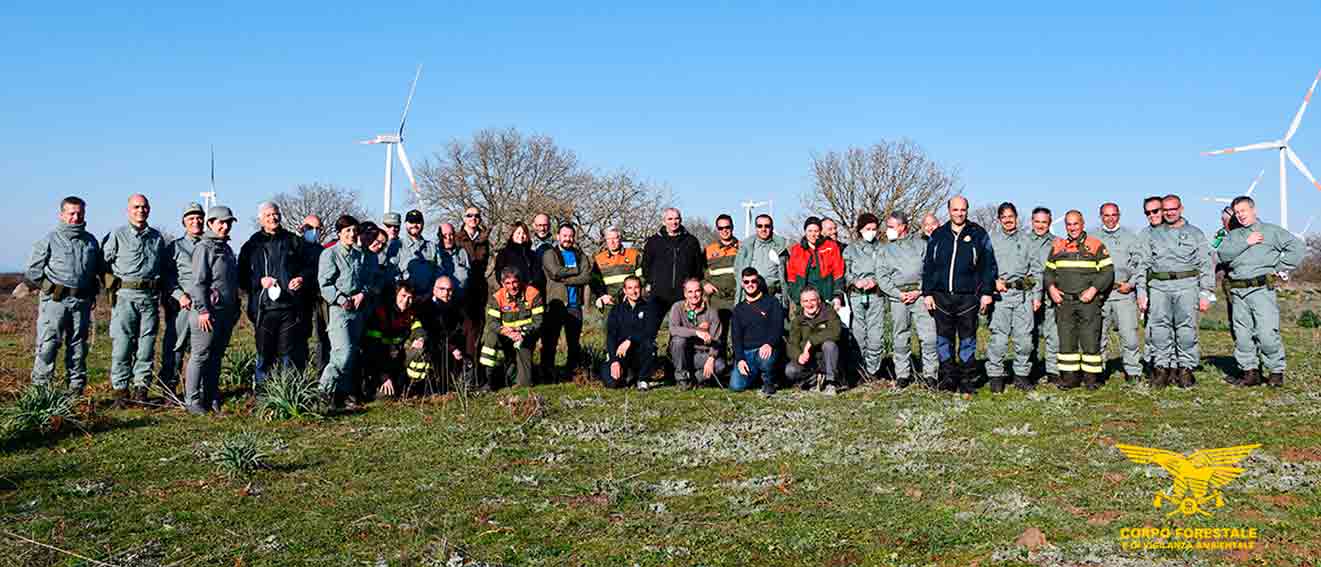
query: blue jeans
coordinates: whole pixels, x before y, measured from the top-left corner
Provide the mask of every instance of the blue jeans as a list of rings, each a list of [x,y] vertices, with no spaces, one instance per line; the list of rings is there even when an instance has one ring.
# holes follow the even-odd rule
[[[750,375],[744,375],[736,362],[731,373],[730,387],[731,391],[743,391],[754,385],[755,381],[759,380],[764,384],[774,384],[774,371],[778,356],[778,349],[774,350],[769,358],[761,359],[757,348],[743,351],[743,357],[749,367]]]

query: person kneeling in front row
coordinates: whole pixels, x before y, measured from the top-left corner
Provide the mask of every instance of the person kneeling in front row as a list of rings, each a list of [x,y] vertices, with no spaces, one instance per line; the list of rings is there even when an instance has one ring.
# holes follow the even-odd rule
[[[778,300],[767,295],[765,284],[755,268],[747,267],[741,273],[740,284],[744,292],[743,301],[734,307],[731,324],[731,343],[736,364],[731,376],[730,389],[736,391],[741,391],[750,387],[755,381],[760,380],[762,395],[769,396],[775,393],[775,371],[784,325],[784,310]]]
[[[651,381],[656,369],[656,339],[659,323],[650,298],[641,298],[642,288],[641,280],[636,276],[628,276],[623,283],[623,300],[611,310],[607,320],[607,331],[606,346],[608,359],[601,369],[600,378],[607,388],[621,388],[635,382],[638,390],[646,390],[653,385]]]

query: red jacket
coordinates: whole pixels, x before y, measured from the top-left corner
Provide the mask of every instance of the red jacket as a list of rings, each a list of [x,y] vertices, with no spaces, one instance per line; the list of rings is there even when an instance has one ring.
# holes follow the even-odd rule
[[[809,284],[819,291],[823,301],[828,301],[834,297],[843,297],[845,292],[845,265],[839,244],[835,240],[822,237],[814,250],[804,240],[790,247],[788,261],[786,266],[789,297],[793,304],[797,304],[801,290]]]

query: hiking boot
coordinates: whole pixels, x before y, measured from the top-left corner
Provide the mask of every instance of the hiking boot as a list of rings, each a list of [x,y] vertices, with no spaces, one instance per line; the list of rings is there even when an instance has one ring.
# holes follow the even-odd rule
[[[989,383],[991,391],[996,394],[1003,393],[1005,389],[1005,378],[1000,376],[994,376],[989,378]]]
[[[144,403],[148,402],[148,391],[145,386],[133,387],[131,393],[131,399],[133,402]]]
[[[217,398],[211,402],[211,411],[216,414],[221,414],[223,409],[223,403],[221,399]]]
[[[652,388],[653,384],[645,380],[638,380],[636,383],[636,389],[640,391],[646,391]]]
[[[1022,391],[1032,391],[1035,387],[1034,383],[1026,376],[1014,376],[1013,384],[1016,388]]]
[[[331,407],[335,410],[345,410],[348,396],[343,393],[337,392],[331,395]]]
[[[1070,389],[1078,387],[1082,381],[1078,375],[1080,372],[1072,371],[1064,371],[1060,373],[1060,378],[1056,385],[1061,389]]]
[[[1177,370],[1177,382],[1179,387],[1184,388],[1189,388],[1194,386],[1196,382],[1192,368],[1181,368]]]
[[[1281,370],[1281,372],[1273,372],[1268,376],[1267,384],[1272,387],[1282,387],[1284,384],[1284,374]]]
[[[1052,374],[1047,374],[1046,379],[1047,383],[1050,384],[1058,385],[1061,378],[1059,374],[1055,373],[1050,373]]]
[[[207,409],[199,405],[188,404],[184,407],[188,413],[197,416],[205,415],[209,412]]]
[[[1083,374],[1083,385],[1089,390],[1095,390],[1101,387],[1102,384],[1100,375],[1096,373],[1087,372]]]
[[[1155,367],[1152,374],[1151,381],[1151,387],[1155,389],[1160,389],[1169,386],[1169,379],[1170,369],[1163,367]]]
[[[1242,377],[1238,382],[1238,385],[1248,387],[1261,385],[1263,382],[1261,374],[1258,369],[1251,369],[1243,372]]]
[[[942,391],[951,392],[957,390],[957,383],[954,377],[954,365],[952,361],[941,361],[938,371],[938,378],[936,382],[936,387],[937,391]]]
[[[760,390],[760,395],[765,398],[768,398],[772,396],[776,393],[776,387],[768,382],[763,384]]]
[[[111,407],[114,409],[124,409],[128,406],[130,398],[129,390],[125,388],[113,390],[111,397]]]

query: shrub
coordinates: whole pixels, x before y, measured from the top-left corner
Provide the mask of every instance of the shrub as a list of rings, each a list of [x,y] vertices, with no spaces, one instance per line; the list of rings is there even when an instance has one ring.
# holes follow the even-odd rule
[[[1312,310],[1308,309],[1303,311],[1300,315],[1297,322],[1298,326],[1302,328],[1321,328],[1321,316]]]
[[[314,368],[301,372],[294,367],[280,366],[262,383],[257,399],[257,414],[267,421],[291,419],[319,418],[322,407],[321,393]]]
[[[78,418],[76,407],[79,398],[72,391],[60,386],[34,384],[23,391],[13,405],[7,407],[0,413],[3,417],[2,430],[7,436],[19,437],[31,434],[45,435],[59,432],[69,427],[81,427],[82,423]]]
[[[222,361],[221,370],[219,380],[221,389],[240,389],[249,387],[254,379],[257,366],[258,355],[255,349],[251,347],[228,348]]]
[[[269,467],[266,461],[267,454],[262,450],[262,441],[256,433],[250,432],[240,432],[228,435],[222,440],[220,446],[208,455],[209,459],[216,467],[218,472],[231,479],[251,477],[257,470]]]

